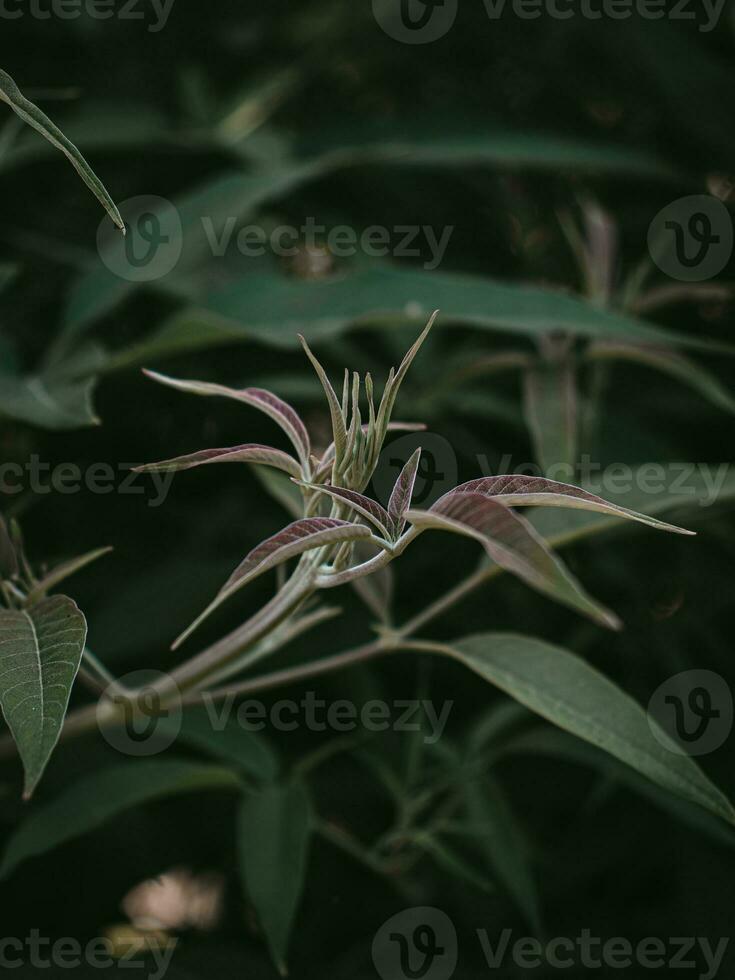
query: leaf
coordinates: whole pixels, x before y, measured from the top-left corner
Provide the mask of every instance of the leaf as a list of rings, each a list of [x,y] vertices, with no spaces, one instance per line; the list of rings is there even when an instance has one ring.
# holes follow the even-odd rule
[[[62,596],[43,600],[28,610],[0,610],[0,706],[18,748],[25,772],[24,799],[29,799],[40,779],[58,740],[66,712],[72,687],[78,671],[86,639],[87,625],[83,615],[72,600]]]
[[[380,623],[385,624],[390,623],[392,602],[394,591],[394,577],[393,568],[389,564],[372,573],[352,580],[351,585],[370,611],[377,617]],[[357,564],[361,564],[375,557],[379,552],[379,548],[367,540],[355,542],[355,557]]]
[[[173,795],[222,789],[240,791],[242,784],[238,776],[229,769],[175,759],[145,760],[129,762],[98,770],[74,783],[51,802],[32,810],[9,841],[0,870],[0,878],[6,878],[21,864],[29,858],[46,853],[66,842],[90,832],[124,811],[136,806]]]
[[[674,351],[658,347],[639,345],[628,345],[609,342],[598,342],[590,345],[587,351],[587,358],[594,361],[625,360],[649,367],[671,376],[692,388],[717,407],[731,413],[735,412],[735,398],[722,384],[716,376],[693,361]]]
[[[257,733],[245,729],[235,716],[235,708],[227,702],[219,708],[213,703],[185,709],[182,715],[168,722],[164,719],[159,723],[163,727],[170,723],[177,739],[218,759],[232,764],[258,781],[269,782],[278,776],[278,760],[267,741]]]
[[[104,186],[77,148],[71,143],[51,120],[36,106],[24,97],[11,77],[0,69],[0,98],[8,104],[22,120],[42,134],[50,143],[66,155],[83,181],[97,198],[117,226],[125,235],[125,224],[115,204]]]
[[[48,592],[68,578],[113,550],[111,547],[104,547],[67,561],[57,566],[41,578],[33,587],[28,595],[28,604],[31,605],[36,602]]]
[[[212,603],[176,641],[174,648],[178,647],[209,615],[236,592],[254,579],[280,564],[307,551],[337,543],[371,537],[371,532],[367,527],[332,518],[307,518],[292,523],[272,537],[267,539],[250,552],[238,567]]]
[[[539,898],[536,884],[530,864],[529,847],[518,821],[500,784],[487,774],[481,780],[473,779],[464,784],[464,794],[468,816],[472,829],[471,836],[475,839],[489,866],[537,934],[541,933]]]
[[[213,463],[224,463],[239,462],[259,464],[273,467],[297,478],[301,476],[301,468],[295,459],[281,450],[258,444],[246,444],[236,447],[205,450],[171,459],[134,468],[134,472],[148,473],[153,472],[165,472],[186,470]]]
[[[94,412],[91,398],[95,383],[93,379],[75,380],[38,375],[22,377],[3,374],[0,370],[0,414],[33,425],[52,430],[65,430],[100,424]]]
[[[493,894],[496,890],[491,882],[481,873],[477,871],[473,863],[466,861],[462,856],[436,837],[428,834],[424,834],[416,840],[416,844],[432,857],[437,866],[458,880],[464,880],[474,887],[488,894]]]
[[[536,458],[544,472],[549,474],[551,468],[559,464],[575,464],[577,459],[578,405],[575,365],[572,358],[571,345],[566,341],[549,338],[542,346],[544,353],[523,375],[524,416],[532,437]]]
[[[303,889],[313,820],[310,803],[304,787],[299,781],[284,785],[272,785],[254,795],[245,796],[238,817],[240,866],[244,886],[256,910],[275,962],[282,974],[286,975],[286,957],[294,920]]]
[[[507,506],[538,506],[580,509],[636,521],[658,529],[686,535],[694,535],[691,531],[668,524],[607,501],[596,495],[575,486],[532,476],[511,474],[475,479],[459,486],[440,499],[437,504],[456,493],[477,493],[499,498]]]
[[[347,443],[347,435],[345,418],[337,396],[324,369],[310,349],[304,337],[299,334],[299,340],[317,375],[327,398],[331,418],[336,466],[340,466]]]
[[[0,514],[0,580],[13,578],[18,572],[19,568],[17,555],[13,544],[4,518]]]
[[[407,517],[413,526],[423,530],[434,529],[450,531],[470,536],[482,544],[490,558],[507,571],[511,572],[535,589],[609,628],[616,629],[622,628],[619,619],[589,596],[558,557],[553,554],[531,524],[500,501],[482,494],[454,492],[442,498],[429,511],[408,511]]]
[[[291,441],[302,463],[307,463],[310,453],[310,440],[303,422],[296,411],[292,407],[270,392],[258,388],[232,389],[218,384],[174,379],[152,371],[144,371],[147,376],[158,382],[181,391],[201,396],[214,396],[230,398],[242,402],[263,412],[279,425]]]
[[[655,723],[630,696],[576,655],[540,640],[520,635],[487,633],[469,637],[437,649],[460,662],[540,716],[614,756],[665,789],[707,809],[731,823],[735,823],[735,812],[729,802],[689,756],[681,755],[681,751],[660,728],[655,738],[651,730]]]
[[[410,506],[422,449],[418,448],[413,454],[402,470],[394,486],[388,505],[388,512],[390,516],[391,528],[395,538],[399,538],[405,525],[405,515]]]
[[[337,501],[347,504],[351,510],[370,521],[380,532],[386,540],[390,539],[391,520],[387,511],[377,502],[356,491],[329,485],[322,485],[303,483],[304,487],[328,496]]]

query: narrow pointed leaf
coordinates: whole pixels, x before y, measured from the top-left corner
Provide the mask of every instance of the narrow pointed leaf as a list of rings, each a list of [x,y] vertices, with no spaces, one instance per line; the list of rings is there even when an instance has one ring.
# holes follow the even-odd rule
[[[523,395],[525,420],[531,435],[537,460],[545,473],[558,464],[574,465],[577,454],[578,417],[578,402],[575,370],[567,341],[556,342],[550,339],[544,346],[544,356],[538,359],[523,375]]]
[[[290,476],[298,478],[301,476],[301,466],[292,456],[278,449],[258,444],[245,444],[240,446],[205,450],[159,462],[136,467],[135,472],[147,473],[152,472],[173,472],[187,470],[214,463],[224,463],[243,462],[271,466],[286,473]]]
[[[0,514],[0,579],[7,579],[11,578],[17,574],[19,569],[18,562],[18,558],[7,527],[4,519]]]
[[[405,355],[397,372],[388,381],[378,410],[377,423],[378,432],[380,437],[378,449],[379,452],[381,441],[387,431],[400,387],[414,360],[435,323],[439,313],[438,309],[431,316],[427,324],[416,341]]]
[[[297,412],[288,404],[270,392],[257,388],[233,389],[219,384],[175,379],[146,369],[144,373],[153,380],[184,392],[201,396],[209,396],[224,397],[236,400],[258,409],[266,414],[281,427],[293,444],[301,461],[308,461],[310,453],[310,440],[303,422]]]
[[[43,600],[28,610],[0,610],[0,706],[18,748],[25,772],[24,799],[31,796],[42,775],[58,739],[66,712],[72,687],[78,671],[86,639],[87,625],[83,615],[72,600],[62,596]]]
[[[274,960],[281,974],[285,975],[288,946],[305,879],[309,845],[313,823],[310,803],[304,787],[299,781],[285,785],[272,785],[256,794],[246,796],[242,803],[238,820],[240,867],[244,887],[256,910]]]
[[[671,350],[664,348],[642,345],[632,345],[610,342],[597,342],[589,346],[587,356],[593,360],[624,360],[643,365],[669,375],[687,385],[719,408],[731,413],[735,412],[735,398],[715,375],[687,357]]]
[[[392,491],[388,506],[392,530],[395,537],[399,537],[405,525],[405,515],[410,506],[422,449],[418,448],[407,462],[399,476]]]
[[[377,502],[356,491],[329,485],[320,485],[303,483],[305,487],[328,496],[335,500],[346,504],[354,511],[369,520],[381,533],[386,539],[390,538],[391,519],[387,511]]]
[[[336,462],[341,463],[347,442],[347,435],[345,418],[340,403],[325,371],[320,363],[312,352],[303,336],[299,335],[299,339],[321,383],[328,401],[332,426]]]
[[[6,878],[27,859],[46,853],[64,843],[88,833],[130,808],[173,795],[211,790],[242,790],[242,782],[236,774],[227,768],[175,759],[156,760],[138,759],[98,770],[74,783],[51,802],[32,811],[9,840],[0,869],[0,878]]]
[[[0,70],[0,99],[8,104],[23,121],[39,132],[54,146],[66,155],[81,178],[105,209],[115,224],[125,233],[125,224],[114,202],[102,183],[74,144],[70,142],[52,121],[36,106],[22,95],[17,85],[7,73]]]
[[[386,432],[417,432],[426,430],[426,423],[389,422]],[[335,454],[335,444],[331,443],[325,452],[320,462],[319,468],[315,476],[329,469],[334,458]],[[369,428],[367,424],[362,426],[363,435],[367,435]]]
[[[683,754],[660,728],[653,734],[654,721],[648,718],[642,707],[620,688],[576,655],[540,640],[520,635],[487,633],[465,638],[443,647],[443,653],[457,660],[540,716],[614,756],[660,786],[714,813],[730,823],[735,823],[735,812],[731,804],[690,757]]]
[[[533,588],[609,628],[619,629],[621,624],[616,616],[589,596],[559,558],[554,555],[530,523],[499,501],[476,493],[456,493],[439,501],[428,511],[409,511],[407,516],[413,527],[451,531],[469,536],[482,544],[490,558],[507,571],[516,575]]]
[[[259,545],[249,553],[227,582],[213,602],[177,640],[174,647],[179,646],[213,611],[244,586],[269,570],[307,551],[333,544],[372,537],[367,527],[340,520],[327,518],[307,518],[293,523]]]
[[[28,596],[28,603],[32,604],[58,585],[87,566],[112,551],[112,547],[104,547],[67,561],[57,566],[45,575],[39,582],[35,584]]]
[[[497,497],[508,506],[536,506],[569,508],[593,511],[610,516],[633,520],[655,528],[691,536],[694,532],[669,524],[606,501],[599,496],[572,485],[533,476],[510,474],[476,479],[459,486],[445,495],[444,499],[456,493],[479,493],[492,497]]]

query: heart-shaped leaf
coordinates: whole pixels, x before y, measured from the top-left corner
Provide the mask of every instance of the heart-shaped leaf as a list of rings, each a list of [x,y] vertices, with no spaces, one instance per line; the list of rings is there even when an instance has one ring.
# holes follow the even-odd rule
[[[307,518],[293,523],[259,545],[249,553],[227,582],[213,602],[177,640],[173,647],[178,647],[209,615],[238,590],[264,573],[282,563],[307,551],[333,544],[372,537],[368,527],[330,518]]]
[[[224,463],[241,462],[271,466],[299,479],[302,469],[294,458],[281,450],[258,444],[245,444],[237,447],[204,450],[194,453],[155,463],[148,464],[135,468],[135,472],[173,472],[185,470],[213,463]]]
[[[709,810],[730,823],[735,823],[735,811],[729,801],[710,781],[698,765],[659,729],[653,734],[656,724],[632,698],[579,657],[563,649],[533,638],[519,635],[486,633],[470,637],[436,649],[456,659],[531,710],[562,728],[604,750],[662,787]]]
[[[25,610],[0,610],[0,706],[18,748],[25,771],[24,799],[29,799],[41,777],[59,737],[66,712],[72,687],[78,671],[86,639],[87,627],[84,616],[73,601],[66,596],[45,599]]]
[[[156,381],[181,391],[201,396],[217,396],[237,400],[262,411],[277,423],[290,439],[302,463],[308,461],[310,453],[310,440],[303,422],[297,412],[288,404],[270,392],[259,388],[233,389],[219,384],[175,379],[152,371],[144,371],[146,375]]]
[[[617,617],[590,597],[558,557],[554,555],[530,523],[498,500],[476,493],[455,493],[440,499],[429,511],[408,511],[408,520],[416,528],[445,530],[470,536],[481,543],[490,557],[501,567],[511,572],[539,591],[609,628],[619,629],[621,624]]]
[[[508,506],[536,506],[569,508],[593,511],[610,516],[624,518],[642,523],[655,528],[691,536],[694,532],[655,519],[609,502],[594,494],[572,485],[533,476],[510,474],[476,479],[459,486],[445,495],[444,499],[456,493],[478,493],[498,498]]]
[[[257,794],[246,796],[241,806],[239,817],[239,847],[241,872],[244,886],[257,912],[274,959],[282,975],[286,975],[286,960],[288,945],[304,882],[312,827],[311,806],[304,787],[299,781],[284,785],[272,785]]]
[[[22,120],[42,134],[50,143],[65,154],[87,186],[97,198],[117,226],[125,233],[125,224],[115,204],[104,186],[77,148],[71,143],[51,120],[36,106],[23,96],[14,80],[5,72],[0,69],[0,99],[7,103]]]

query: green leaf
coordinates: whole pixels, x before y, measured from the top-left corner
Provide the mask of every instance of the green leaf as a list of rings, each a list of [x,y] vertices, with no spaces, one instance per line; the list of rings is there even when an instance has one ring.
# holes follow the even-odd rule
[[[29,424],[52,430],[66,430],[100,424],[92,406],[92,394],[95,383],[93,379],[75,380],[41,375],[22,377],[4,374],[0,370],[0,414]]]
[[[77,148],[71,143],[51,120],[36,106],[24,97],[11,77],[0,69],[0,98],[8,104],[22,120],[42,134],[50,143],[66,155],[83,181],[97,198],[117,226],[125,234],[125,224],[115,204],[104,186]]]
[[[539,934],[541,930],[538,892],[530,864],[529,847],[518,821],[500,784],[490,776],[486,775],[480,780],[474,779],[467,782],[463,788],[468,817],[472,829],[471,836],[475,839],[491,870],[499,879],[525,916],[529,924]]]
[[[28,858],[45,853],[68,841],[90,832],[127,809],[155,800],[174,795],[220,789],[241,791],[242,784],[237,775],[228,769],[166,758],[162,760],[137,760],[96,771],[73,784],[54,800],[33,810],[9,841],[0,870],[0,878],[6,878]]]
[[[232,705],[226,705],[219,710],[215,704],[205,706],[186,708],[181,717],[168,722],[164,719],[161,723],[163,728],[170,723],[175,729],[179,740],[216,758],[234,765],[258,781],[269,782],[278,776],[278,760],[266,740],[256,733],[247,731],[233,715]],[[222,722],[218,722],[218,710],[222,711],[224,716]]]
[[[111,547],[104,547],[67,561],[57,566],[41,578],[33,587],[28,595],[28,603],[32,604],[68,578],[113,550]]]
[[[735,809],[692,759],[684,755],[660,728],[655,738],[652,731],[655,724],[632,698],[579,657],[563,649],[533,638],[519,635],[487,633],[469,637],[437,649],[460,662],[531,710],[565,730],[609,753],[665,789],[714,813],[730,823],[735,823]]]
[[[30,798],[41,777],[59,737],[86,640],[87,626],[83,615],[70,598],[58,596],[40,602],[26,610],[0,610],[0,706],[20,753],[25,773],[24,799]]]
[[[304,787],[299,781],[285,785],[272,785],[258,793],[244,797],[239,816],[239,846],[241,874],[245,888],[257,912],[274,959],[281,973],[285,975],[288,946],[305,879],[309,843],[313,823],[310,803]]]
[[[556,342],[549,337],[542,345],[543,354],[523,375],[523,396],[525,421],[531,434],[537,460],[545,474],[557,464],[575,464],[577,459],[578,413],[578,404],[575,366],[570,344],[565,341]]]

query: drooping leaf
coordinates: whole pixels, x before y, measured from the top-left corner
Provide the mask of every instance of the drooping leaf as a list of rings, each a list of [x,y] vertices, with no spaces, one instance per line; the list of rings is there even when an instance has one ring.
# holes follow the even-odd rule
[[[538,892],[531,866],[529,845],[503,789],[497,781],[487,773],[479,779],[468,780],[464,786],[464,796],[472,837],[476,842],[490,869],[494,873],[525,916],[528,923],[536,932],[540,932],[540,913]]]
[[[456,493],[476,493],[498,498],[507,506],[538,506],[580,509],[636,521],[658,529],[686,535],[695,533],[685,529],[668,524],[618,505],[610,503],[598,496],[575,486],[534,476],[510,474],[476,479],[459,486],[445,495],[444,499]]]
[[[286,473],[290,476],[297,478],[301,477],[301,468],[294,458],[281,450],[258,444],[246,444],[236,447],[205,450],[171,459],[134,468],[134,472],[173,472],[186,470],[213,463],[225,463],[240,462],[258,464],[273,467]]]
[[[262,411],[278,424],[290,439],[301,461],[305,462],[309,459],[310,449],[310,440],[303,422],[296,411],[288,404],[270,392],[258,388],[234,389],[218,384],[175,379],[152,371],[144,372],[152,379],[175,389],[200,396],[218,396],[237,400]]]
[[[0,610],[0,706],[18,748],[25,772],[24,799],[30,798],[41,777],[59,737],[86,640],[87,626],[83,615],[72,600],[62,596],[42,600],[27,610]]]
[[[337,501],[345,503],[351,509],[365,518],[378,529],[385,539],[390,539],[391,520],[387,511],[377,502],[355,491],[339,487],[334,487],[328,484],[321,485],[313,484],[302,484],[315,492],[324,494]]]
[[[175,646],[179,646],[209,615],[236,592],[262,574],[278,565],[307,551],[333,544],[372,537],[370,530],[363,525],[357,525],[341,520],[326,518],[307,518],[293,523],[263,542],[250,552],[238,567],[212,603],[176,641]]]
[[[66,155],[83,181],[97,198],[117,226],[125,234],[125,224],[115,204],[104,186],[77,148],[64,135],[58,128],[39,108],[24,97],[11,77],[0,69],[0,99],[8,104],[21,119],[39,132],[54,146]]]
[[[630,696],[576,655],[540,640],[520,635],[487,633],[465,638],[437,649],[454,658],[540,716],[609,753],[664,788],[714,813],[730,823],[735,823],[735,809],[691,758],[683,754],[660,728],[655,737],[651,729],[656,724]]]
[[[592,361],[612,361],[621,360],[640,364],[669,375],[692,388],[718,408],[731,413],[735,412],[735,398],[715,375],[688,358],[675,351],[659,347],[616,343],[607,341],[593,343],[588,347],[587,356]]]
[[[28,595],[28,603],[32,604],[68,578],[113,550],[111,547],[104,547],[65,562],[57,566],[43,576],[33,587]]]
[[[410,506],[422,450],[418,448],[412,455],[402,470],[393,488],[388,505],[388,512],[390,516],[391,528],[396,538],[400,536],[405,525],[405,516]]]
[[[174,795],[212,790],[241,791],[243,783],[231,769],[175,759],[141,759],[98,770],[74,783],[53,801],[32,811],[9,840],[0,869],[0,878],[6,878],[27,859],[47,852],[70,840],[88,833],[124,811],[147,802]]]
[[[478,493],[463,493],[455,492],[442,498],[427,511],[408,510],[407,517],[413,526],[423,530],[429,529],[444,530],[469,536],[481,543],[492,560],[540,592],[609,628],[619,629],[621,625],[617,617],[589,596],[559,558],[553,554],[531,524],[500,501]]]
[[[273,957],[280,972],[285,975],[288,946],[305,879],[308,851],[313,822],[310,803],[304,786],[298,781],[284,785],[272,784],[256,794],[245,796],[238,818],[240,866],[244,887],[256,910]]]

